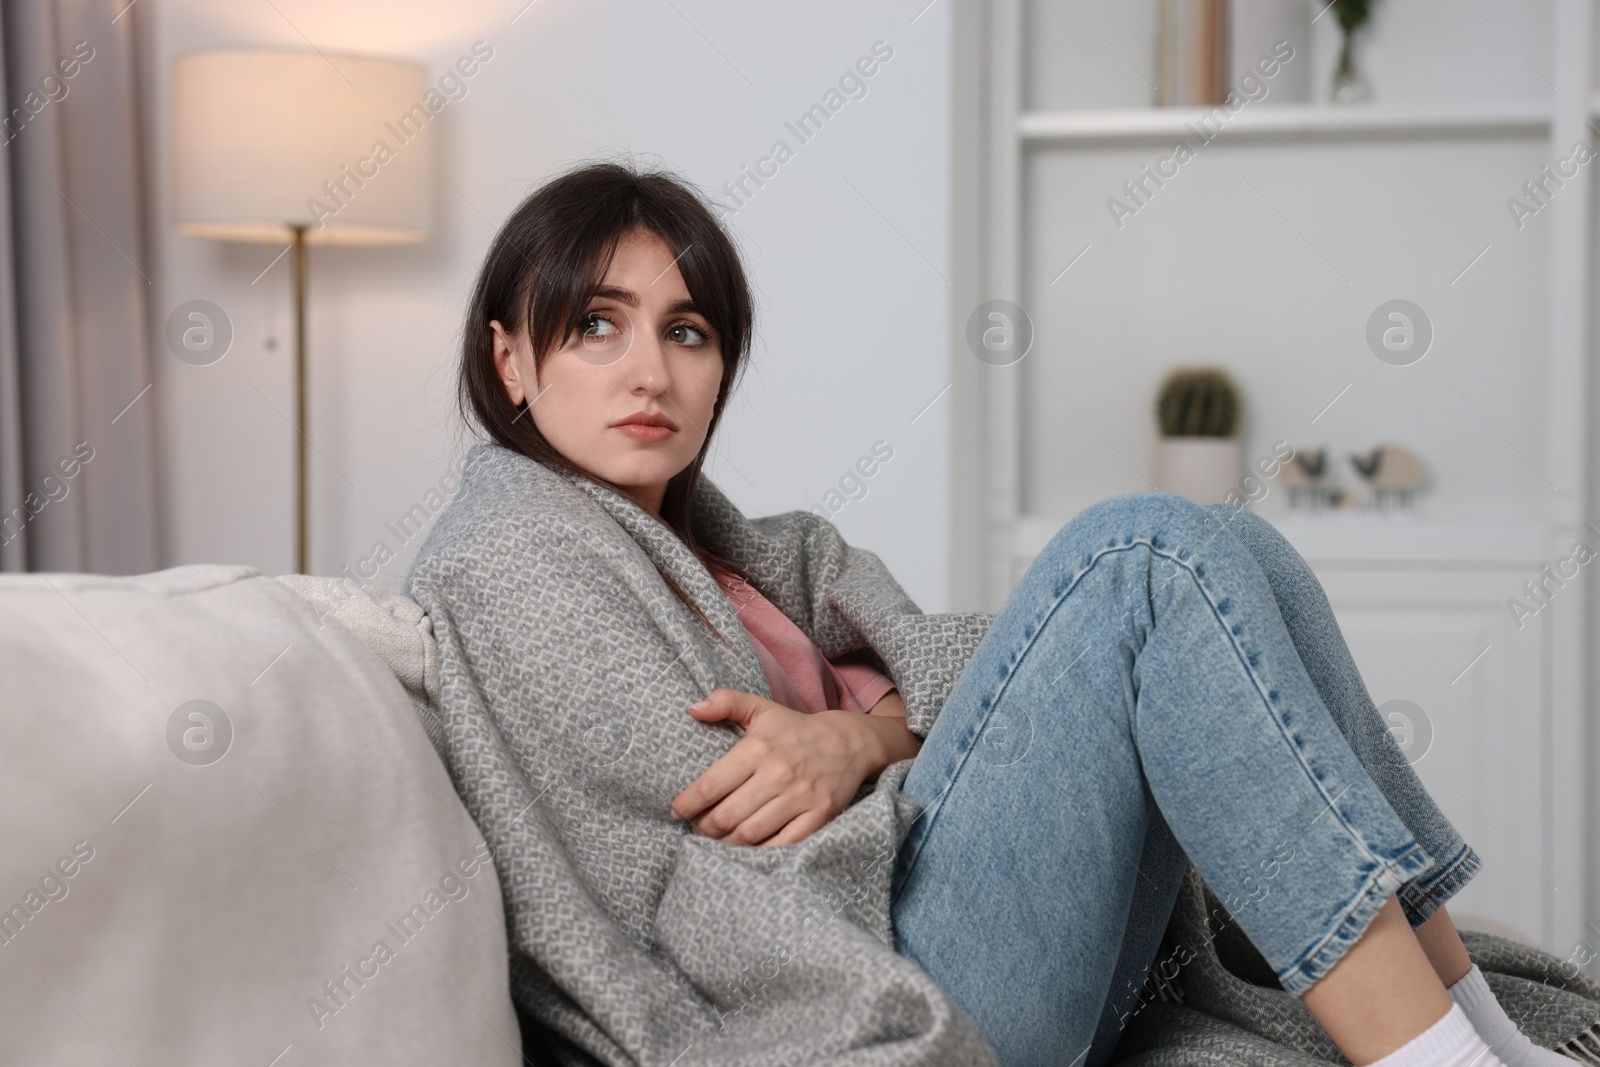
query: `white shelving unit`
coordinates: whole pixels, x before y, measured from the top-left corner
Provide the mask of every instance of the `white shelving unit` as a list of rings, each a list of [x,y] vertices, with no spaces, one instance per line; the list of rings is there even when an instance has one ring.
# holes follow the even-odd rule
[[[1322,577],[1370,690],[1381,707],[1387,693],[1427,692],[1437,711],[1434,748],[1415,765],[1433,795],[1486,860],[1486,870],[1461,897],[1459,910],[1508,924],[1563,957],[1581,943],[1600,950],[1600,911],[1589,888],[1594,851],[1588,844],[1586,651],[1594,646],[1582,591],[1555,597],[1518,631],[1504,602],[1581,537],[1600,547],[1600,527],[1588,527],[1589,444],[1594,163],[1567,180],[1544,228],[1542,306],[1530,313],[1545,324],[1541,349],[1527,358],[1539,441],[1525,481],[1498,518],[1462,514],[1271,516]],[[1058,218],[1051,181],[1029,177],[1031,163],[1061,153],[1092,167],[1101,153],[1151,152],[1210,109],[1160,108],[1026,110],[1024,0],[991,0],[987,8],[988,86],[984,297],[1018,302],[1060,291],[1029,256],[1029,242]],[[1576,141],[1600,143],[1591,121],[1600,111],[1593,68],[1594,0],[1549,0],[1553,19],[1549,100],[1451,107],[1282,105],[1242,109],[1205,152],[1315,152],[1330,144],[1357,147],[1511,141],[1543,143],[1548,161],[1565,154]],[[984,469],[979,489],[985,502],[987,607],[997,609],[1036,553],[1081,505],[1106,494],[1055,494],[1074,506],[1038,509],[1035,474],[1048,460],[1028,453],[1034,394],[1045,392],[1025,361],[984,370]]]

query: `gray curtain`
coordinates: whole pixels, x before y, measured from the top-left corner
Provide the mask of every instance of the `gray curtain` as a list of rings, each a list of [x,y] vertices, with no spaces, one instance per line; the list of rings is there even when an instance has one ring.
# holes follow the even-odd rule
[[[154,434],[157,391],[152,386],[149,311],[152,289],[146,255],[143,155],[135,29],[141,6],[122,0],[4,0],[0,5],[0,57],[6,112],[0,130],[0,399],[0,570],[69,571],[126,574],[158,569]]]

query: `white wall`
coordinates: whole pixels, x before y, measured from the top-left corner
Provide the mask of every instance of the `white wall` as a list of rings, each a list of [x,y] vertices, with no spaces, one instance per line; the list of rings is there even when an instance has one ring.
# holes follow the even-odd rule
[[[926,611],[949,604],[949,394],[918,416],[950,379],[946,322],[951,313],[949,249],[950,4],[813,4],[545,0],[438,4],[277,0],[275,7],[166,0],[145,12],[157,359],[155,399],[160,406],[165,564],[229,560],[279,573],[292,569],[291,314],[287,257],[252,286],[279,248],[212,243],[171,235],[167,199],[167,67],[180,50],[254,44],[410,57],[437,75],[481,38],[495,56],[428,128],[438,151],[435,231],[424,245],[382,250],[314,248],[311,253],[313,572],[327,575],[356,564],[381,538],[401,554],[376,580],[397,584],[413,551],[384,527],[432,488],[466,443],[452,404],[462,305],[495,227],[542,177],[578,159],[623,149],[654,156],[711,190],[786,139],[797,153],[731,221],[757,292],[759,337],[753,365],[724,421],[710,475],[750,515],[812,506],[879,439],[895,456],[834,519],[850,541],[877,551]],[[158,334],[169,310],[192,298],[212,299],[228,312],[237,334],[231,352],[211,367],[189,367],[167,352]],[[803,146],[785,129],[880,39],[894,49],[862,98],[847,103],[816,138]]]

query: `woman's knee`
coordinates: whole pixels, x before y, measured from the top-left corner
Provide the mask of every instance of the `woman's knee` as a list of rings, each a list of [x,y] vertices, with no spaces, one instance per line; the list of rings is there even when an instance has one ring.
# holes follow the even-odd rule
[[[1229,518],[1174,492],[1155,490],[1127,493],[1106,497],[1083,509],[1067,523],[1057,535],[1057,539],[1069,538],[1075,546],[1116,547],[1155,535],[1159,544],[1163,535],[1173,547],[1184,547],[1182,542],[1213,537]]]
[[[1224,526],[1248,549],[1270,576],[1280,573],[1309,574],[1309,568],[1290,543],[1273,523],[1245,507],[1223,503],[1206,506],[1205,510]]]
[[[1282,540],[1282,535],[1272,523],[1255,512],[1243,506],[1230,503],[1215,503],[1204,506],[1204,510],[1220,522],[1232,529],[1258,538]]]
[[[1175,555],[1180,561],[1198,553],[1208,553],[1225,535],[1225,516],[1218,518],[1208,509],[1180,495],[1164,491],[1146,491],[1105,497],[1083,509],[1057,531],[1029,568],[1029,574],[1051,575],[1051,583],[1066,577],[1072,582],[1104,553],[1141,543],[1158,553]]]

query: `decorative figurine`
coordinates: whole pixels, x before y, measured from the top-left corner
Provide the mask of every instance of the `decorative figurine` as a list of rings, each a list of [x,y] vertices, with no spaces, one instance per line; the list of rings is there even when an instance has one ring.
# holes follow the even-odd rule
[[[1293,459],[1282,468],[1281,476],[1283,485],[1288,489],[1290,506],[1308,506],[1314,510],[1347,506],[1347,491],[1330,480],[1327,448],[1319,448],[1315,450],[1297,449]]]
[[[1367,454],[1350,454],[1351,463],[1370,488],[1372,505],[1383,511],[1394,505],[1409,507],[1414,503],[1414,494],[1426,482],[1426,468],[1419,456],[1408,449],[1392,444],[1382,444]]]

